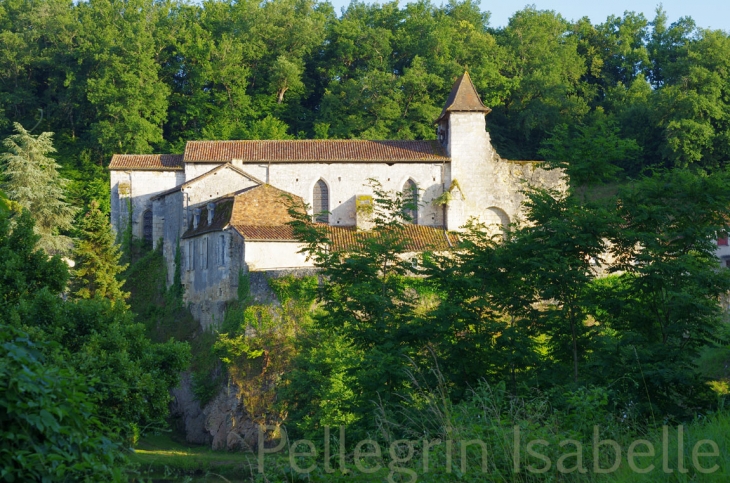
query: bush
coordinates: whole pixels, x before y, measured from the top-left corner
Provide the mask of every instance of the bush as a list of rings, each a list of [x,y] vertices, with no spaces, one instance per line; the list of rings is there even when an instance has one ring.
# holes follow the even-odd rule
[[[126,481],[122,472],[127,463],[119,445],[104,435],[106,429],[95,416],[95,407],[89,402],[90,394],[85,378],[68,369],[48,365],[41,354],[39,346],[31,341],[26,333],[3,324],[0,328],[0,341],[2,348],[0,359],[0,438],[3,442],[0,454],[0,479],[6,481]]]

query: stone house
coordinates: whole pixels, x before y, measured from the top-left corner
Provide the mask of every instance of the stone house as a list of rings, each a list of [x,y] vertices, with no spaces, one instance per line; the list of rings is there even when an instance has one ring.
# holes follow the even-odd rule
[[[186,300],[201,321],[209,321],[221,315],[224,302],[236,296],[239,270],[255,275],[311,270],[287,224],[288,216],[280,200],[284,192],[310,206],[315,220],[328,225],[333,243],[342,249],[357,241],[365,224],[358,217],[357,205],[373,197],[367,180],[376,178],[386,190],[409,192],[416,188],[418,207],[412,214],[414,224],[408,228],[414,251],[451,249],[456,239],[452,237],[472,218],[496,227],[519,221],[524,183],[548,187],[565,187],[562,172],[542,170],[532,161],[511,161],[500,158],[490,143],[485,117],[491,110],[483,104],[467,72],[456,81],[436,123],[437,141],[291,140],[188,141],[182,155],[115,155],[111,162],[112,227],[119,233],[130,229],[132,235],[156,245],[161,242],[171,284],[176,250],[180,249]]]

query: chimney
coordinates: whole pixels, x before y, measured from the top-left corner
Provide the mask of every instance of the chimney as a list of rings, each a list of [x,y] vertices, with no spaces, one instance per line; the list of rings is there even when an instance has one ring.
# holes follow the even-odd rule
[[[356,226],[358,230],[370,230],[373,226],[373,212],[374,208],[373,197],[370,195],[356,195]]]

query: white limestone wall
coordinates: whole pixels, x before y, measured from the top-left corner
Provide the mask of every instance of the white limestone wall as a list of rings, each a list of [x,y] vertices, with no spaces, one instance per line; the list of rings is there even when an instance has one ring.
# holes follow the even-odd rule
[[[155,242],[156,244],[161,236],[163,243],[163,254],[167,268],[167,285],[170,286],[173,282],[175,270],[175,256],[179,239],[181,235],[181,228],[183,224],[183,195],[179,190],[156,199],[152,202],[153,206]],[[160,228],[160,234],[157,233]]]
[[[212,170],[225,163],[185,163],[184,167],[185,179],[185,183]]]
[[[297,252],[303,248],[303,245],[297,242],[264,242],[245,241],[244,250],[244,258],[248,271],[275,270],[279,269],[294,268],[313,267],[312,261],[307,261],[305,255]]]
[[[443,171],[448,170],[448,163],[291,163],[273,163],[269,165],[237,162],[234,160],[233,164],[255,177],[283,190],[302,197],[306,203],[312,205],[314,184],[321,178],[329,187],[330,213],[330,225],[351,226],[356,225],[356,212],[355,199],[356,195],[372,195],[372,190],[367,187],[368,178],[376,178],[386,190],[401,191],[408,179],[412,179],[419,188],[418,225],[439,226],[443,224],[441,207],[433,207],[432,200],[442,194],[443,185]]]
[[[183,221],[180,226],[180,237],[187,230],[193,213],[193,209],[212,200],[231,193],[257,185],[257,183],[244,176],[228,167],[220,170],[185,187],[182,191],[182,195]]]
[[[132,236],[142,238],[142,219],[144,210],[153,208],[149,198],[159,193],[176,187],[184,182],[184,172],[180,171],[123,171],[113,170],[111,174],[111,216],[112,226],[116,233],[120,233],[125,229],[127,222],[130,218],[129,203],[131,204]]]
[[[459,187],[452,192],[452,199],[447,210],[447,229],[458,230],[472,218],[493,226],[516,222],[520,220],[524,195],[520,192],[528,185],[566,189],[561,170],[546,171],[537,167],[538,163],[533,162],[511,161],[501,159],[491,144],[489,135],[486,131],[485,117],[483,113],[465,113],[459,112],[450,114],[447,121],[448,125],[447,152],[452,156],[446,186],[450,186],[452,181],[456,180]]]
[[[197,205],[243,189],[255,186],[259,183],[255,182],[228,167],[224,168],[185,187],[183,191],[186,197],[186,201],[189,206]]]

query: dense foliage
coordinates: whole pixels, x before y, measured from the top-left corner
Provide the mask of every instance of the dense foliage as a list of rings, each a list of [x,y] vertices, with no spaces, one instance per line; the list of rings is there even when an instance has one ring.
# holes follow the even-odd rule
[[[180,371],[189,365],[188,345],[178,342],[154,343],[147,337],[144,325],[135,322],[122,300],[112,301],[97,292],[90,298],[75,299],[64,296],[69,275],[68,267],[58,256],[50,257],[37,244],[40,237],[34,233],[34,221],[29,211],[16,209],[0,212],[0,332],[4,346],[0,370],[3,374],[3,387],[0,393],[0,415],[5,433],[3,451],[4,457],[0,471],[8,481],[31,479],[47,481],[93,481],[119,479],[124,463],[119,443],[133,440],[143,431],[164,426],[170,398],[169,389],[177,384]]]
[[[59,164],[47,155],[55,152],[52,142],[52,133],[46,132],[38,136],[34,136],[16,122],[15,129],[17,133],[6,138],[3,143],[7,151],[0,155],[0,172],[2,176],[0,185],[9,198],[31,213],[35,220],[35,231],[40,235],[39,246],[51,254],[62,253],[68,250],[71,240],[59,232],[71,230],[73,217],[76,210],[66,202],[66,189],[68,181],[60,176],[58,172]]]
[[[100,211],[98,202],[92,199],[89,211],[81,218],[78,230],[78,235],[73,252],[73,259],[75,263],[71,288],[75,296],[85,299],[99,297],[108,299],[114,302],[118,302],[128,298],[129,294],[122,291],[122,286],[124,282],[119,280],[119,274],[125,270],[128,266],[119,264],[122,254],[119,246],[115,244],[115,235],[107,217]]]
[[[596,24],[585,18],[571,23],[553,11],[519,10],[504,28],[491,28],[477,1],[453,1],[440,6],[425,0],[400,6],[395,2],[371,5],[354,2],[337,16],[330,4],[311,0],[164,2],[145,0],[93,0],[85,3],[66,0],[3,0],[0,7],[0,138],[10,134],[14,123],[56,133],[58,159],[73,182],[71,197],[86,204],[91,197],[105,202],[104,167],[113,153],[181,152],[187,139],[327,138],[426,139],[435,137],[433,123],[455,78],[467,68],[486,104],[493,108],[487,123],[499,152],[512,160],[559,156],[555,161],[581,162],[586,151],[579,138],[596,139],[609,149],[596,151],[597,179],[613,166],[633,175],[648,166],[713,168],[728,162],[730,37],[724,32],[699,29],[688,16],[670,25],[660,8],[652,20],[631,11]]]
[[[43,348],[33,343],[25,332],[0,323],[0,342],[2,349],[0,357],[0,415],[3,446],[0,456],[0,477],[5,481],[126,481],[122,473],[125,462],[119,445],[105,434],[105,428],[96,415],[96,407],[89,399],[89,389],[87,378],[76,373],[72,370],[48,364],[43,355]]]
[[[627,184],[612,198],[586,202],[574,194],[537,190],[528,192],[525,223],[494,235],[480,225],[470,226],[460,247],[450,254],[425,254],[416,266],[410,260],[402,227],[404,212],[403,195],[375,189],[375,236],[346,253],[327,250],[327,234],[294,205],[291,209],[296,233],[324,275],[318,292],[322,310],[313,315],[312,329],[298,341],[298,355],[282,392],[294,429],[312,436],[325,425],[350,424],[348,431],[372,431],[377,418],[407,426],[418,418],[402,414],[421,409],[430,397],[453,403],[465,400],[481,382],[502,389],[512,397],[531,397],[538,394],[569,419],[588,393],[594,393],[593,408],[641,426],[647,421],[683,421],[714,407],[717,401],[697,363],[701,350],[724,346],[720,297],[730,290],[730,271],[718,269],[715,239],[728,229],[727,213],[730,208],[729,176],[726,172],[709,176],[676,170]],[[423,396],[423,388],[440,388],[440,396]],[[582,425],[580,418],[560,424]]]

